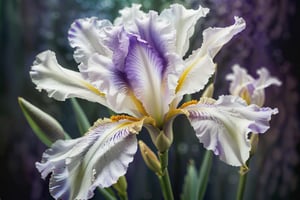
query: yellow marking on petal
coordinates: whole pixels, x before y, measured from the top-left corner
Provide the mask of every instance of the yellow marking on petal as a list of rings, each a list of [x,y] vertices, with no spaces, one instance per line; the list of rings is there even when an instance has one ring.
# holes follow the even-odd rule
[[[181,105],[180,107],[181,109],[186,107],[190,105],[196,104],[199,102],[196,100],[193,100],[186,102]]]
[[[204,57],[200,57],[197,59],[190,65],[184,70],[180,77],[178,81],[178,85],[176,86],[175,93],[176,93],[182,88],[183,84],[191,70],[195,67],[197,63],[201,61],[203,58]]]
[[[113,121],[118,121],[127,119],[128,120],[133,121],[137,121],[142,120],[131,116],[125,115],[114,115],[116,116],[112,116],[109,118]]]
[[[186,111],[182,109],[173,109],[171,110],[165,115],[164,122],[166,123],[174,117],[178,115],[183,114],[187,116],[190,114]]]
[[[252,104],[251,103],[251,97],[249,92],[245,87],[243,88],[242,89],[239,94],[240,97],[245,100],[248,105]]]
[[[100,91],[95,87],[91,84],[87,82],[83,81],[82,82],[81,80],[82,84],[84,84],[85,87],[96,94],[103,97],[106,95]]]
[[[116,133],[116,132],[124,127],[128,126],[130,132],[136,134],[140,131],[142,126],[143,126],[144,122],[148,117],[144,117],[140,119],[129,116],[123,115],[115,115],[117,116],[113,116],[109,119],[110,118],[99,119],[96,121],[86,134],[88,134],[93,130],[99,126],[103,125],[104,124],[117,122],[121,120],[128,120],[130,121],[126,121],[113,128],[107,136],[107,137],[112,134]]]
[[[146,111],[140,100],[137,99],[137,98],[132,91],[129,91],[129,95],[132,99],[132,100],[136,106],[136,107],[141,114],[145,116],[149,116],[149,115]]]

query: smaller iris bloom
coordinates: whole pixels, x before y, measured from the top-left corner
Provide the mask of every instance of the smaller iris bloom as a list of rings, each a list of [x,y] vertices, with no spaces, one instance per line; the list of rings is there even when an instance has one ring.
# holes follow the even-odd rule
[[[269,72],[266,68],[262,68],[258,70],[257,71],[257,75],[260,76],[256,79],[250,75],[249,75],[247,71],[236,64],[232,66],[233,73],[227,75],[226,78],[227,80],[231,81],[229,90],[232,95],[239,96],[245,100],[248,104],[255,104],[261,107],[262,107],[265,101],[265,88],[270,87],[268,86],[275,85],[279,86],[281,85],[281,81],[276,78],[271,76]]]
[[[245,28],[245,21],[237,16],[233,25],[222,28],[209,28],[203,31],[203,42],[201,47],[193,51],[190,55],[186,55],[189,45],[189,41],[194,32],[195,26],[199,18],[204,17],[208,12],[208,8],[188,9],[175,3],[160,13],[153,11],[146,13],[140,10],[140,5],[135,4],[131,7],[120,10],[120,16],[113,23],[93,17],[75,20],[68,32],[68,37],[71,47],[75,48],[74,58],[78,64],[79,73],[59,66],[53,51],[46,51],[39,54],[31,69],[30,75],[38,90],[46,90],[49,96],[59,100],[75,97],[102,104],[120,115],[113,116],[109,119],[99,119],[82,138],[67,140],[58,140],[43,154],[41,162],[35,163],[43,178],[52,173],[50,180],[50,194],[57,199],[86,199],[91,198],[96,187],[108,187],[115,183],[119,177],[124,175],[137,150],[137,135],[144,126],[147,130],[160,153],[166,151],[171,145],[173,136],[172,127],[174,118],[179,115],[185,115],[189,120],[199,140],[205,148],[212,151],[228,164],[235,166],[244,165],[249,156],[250,145],[247,134],[252,131],[263,133],[269,128],[269,122],[271,115],[277,113],[277,109],[261,108],[254,104],[248,105],[241,98],[234,96],[220,96],[217,100],[210,98],[203,98],[191,101],[181,105],[180,102],[185,94],[192,94],[203,89],[215,70],[213,59],[221,48],[225,44],[235,35]]]

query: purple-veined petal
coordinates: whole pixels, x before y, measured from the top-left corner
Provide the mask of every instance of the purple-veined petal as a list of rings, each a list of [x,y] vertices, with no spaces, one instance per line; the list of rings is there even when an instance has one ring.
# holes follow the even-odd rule
[[[50,173],[52,173],[50,180],[50,194],[57,199],[90,199],[94,194],[93,190],[97,187],[106,188],[117,182],[118,178],[126,173],[129,163],[132,162],[134,155],[137,150],[137,140],[135,134],[141,130],[143,124],[143,120],[137,121],[131,121],[127,119],[122,119],[118,121],[114,121],[107,119],[97,121],[87,134],[80,138],[66,141],[60,140],[54,143],[50,149],[46,150],[40,163],[35,164],[44,179]]]
[[[35,60],[31,69],[30,74],[32,81],[36,84],[36,88],[40,91],[43,89],[47,91],[49,97],[53,97],[57,100],[63,101],[67,98],[76,97],[106,105],[106,100],[103,93],[81,77],[80,73],[69,70],[62,67],[58,64],[54,53],[50,51],[46,51],[37,55],[36,60]]]
[[[81,73],[88,77],[87,79],[94,85],[106,94],[107,101],[112,110],[118,113],[126,113],[133,116],[138,117],[143,116],[147,114],[140,101],[136,98],[131,89],[130,86],[125,69],[126,55],[127,57],[129,46],[129,36],[132,35],[128,33],[121,27],[111,27],[110,29],[106,29],[107,38],[105,41],[105,43],[110,49],[113,53],[112,59],[106,57],[98,54],[91,56],[88,62],[87,66],[81,65]]]
[[[167,105],[168,100],[164,95],[164,89],[162,85],[162,79],[164,67],[163,65],[163,61],[154,49],[146,43],[140,40],[136,36],[131,36],[130,39],[129,49],[124,68],[124,72],[126,73],[130,86],[134,93],[137,98],[141,101],[145,108],[148,114],[160,122],[161,122],[164,112],[167,110],[168,104]]]
[[[242,31],[245,27],[245,21],[241,18],[235,17],[235,22],[233,25],[223,28],[210,28],[206,29],[203,33],[203,42],[201,47],[193,52],[185,61],[186,68],[183,71],[179,78],[178,83],[176,90],[177,96],[181,96],[185,94],[190,94],[198,91],[204,88],[204,87],[213,73],[215,72],[215,65],[213,61],[214,56],[216,55],[223,45],[227,43],[233,36]]]
[[[209,98],[202,98],[197,104],[193,104],[183,108],[185,111],[189,112],[188,118],[195,131],[199,141],[203,144],[206,149],[211,150],[217,155],[219,155],[220,159],[229,165],[238,166],[244,165],[249,157],[249,152],[251,148],[250,142],[248,138],[248,132],[262,133],[266,132],[269,127],[269,122],[272,115],[278,113],[277,109],[261,108],[253,104],[248,106],[245,101],[238,97],[234,96],[221,96],[217,101]]]
[[[197,21],[202,17],[205,17],[206,15],[209,11],[210,10],[206,8],[202,8],[201,6],[196,10],[191,9],[187,9],[183,6],[179,4],[172,4],[169,9],[167,9],[163,10],[160,16],[167,18],[173,25],[176,31],[176,52],[182,57],[184,56],[189,48],[189,40],[192,35],[193,35]]]
[[[116,26],[118,27],[113,27],[109,29],[105,29],[107,30],[105,32],[107,36],[105,42],[105,43],[110,49],[113,53],[112,59],[113,65],[112,67],[119,71],[124,71],[124,64],[126,56],[128,52],[129,41],[128,37],[129,33],[125,31],[124,27],[120,26]]]
[[[142,40],[147,41],[148,44],[157,52],[158,56],[160,56],[163,62],[163,67],[167,67],[169,62],[167,56],[169,54],[173,52],[175,52],[176,31],[170,22],[164,18],[158,16],[157,12],[153,11],[150,11],[146,16],[142,18],[138,18],[135,20],[138,32],[136,33]]]
[[[148,114],[144,110],[144,109],[140,102],[136,98],[130,89],[126,76],[126,74],[118,70],[116,66],[112,62],[111,60],[105,57],[98,54],[95,54],[89,59],[88,64],[87,71],[83,71],[83,73],[87,73],[89,76],[89,81],[98,88],[106,94],[107,104],[112,110],[118,113],[126,113],[133,116],[137,117],[141,117]]]
[[[97,53],[106,56],[110,57],[111,53],[107,47],[103,43],[105,36],[103,32],[103,28],[113,26],[108,20],[99,20],[95,17],[91,18],[87,18],[81,19],[76,20],[71,26],[68,32],[68,37],[71,47],[76,48],[74,54],[74,58],[77,63],[86,63],[88,59],[92,54]]]

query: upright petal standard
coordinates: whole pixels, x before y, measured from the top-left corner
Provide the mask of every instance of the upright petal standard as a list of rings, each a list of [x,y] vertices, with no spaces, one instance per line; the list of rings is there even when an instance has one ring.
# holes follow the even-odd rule
[[[205,148],[212,151],[228,164],[235,166],[244,165],[249,156],[250,147],[247,134],[251,131],[263,133],[269,128],[269,122],[272,115],[278,113],[277,109],[259,107],[253,104],[249,105],[239,97],[229,96],[222,96],[217,99],[205,98],[184,103],[180,103],[184,95],[198,92],[203,89],[215,71],[214,57],[227,42],[246,27],[245,22],[242,18],[234,17],[234,24],[227,27],[207,28],[203,33],[203,42],[200,48],[187,55],[190,39],[194,32],[197,21],[208,13],[208,8],[187,9],[181,5],[175,4],[164,10],[160,14],[155,11],[143,12],[138,4],[131,6],[120,11],[120,16],[112,23],[106,20],[101,20],[94,17],[76,20],[71,26],[68,35],[71,47],[75,48],[74,58],[78,64],[79,72],[71,71],[60,66],[57,62],[54,53],[48,50],[39,54],[30,71],[31,78],[39,90],[45,90],[49,96],[59,100],[75,97],[99,103],[120,114],[107,119],[97,121],[93,127],[81,138],[57,141],[43,155],[42,161],[35,165],[45,179],[52,172],[50,180],[50,194],[57,199],[90,199],[93,195],[93,190],[97,187],[108,187],[117,182],[118,178],[126,173],[129,164],[132,160],[137,149],[137,142],[136,135],[144,126],[148,131],[152,140],[159,152],[164,152],[172,145],[173,135],[172,126],[175,118],[179,115],[186,115],[195,131],[198,138]],[[258,83],[262,86],[270,83]]]

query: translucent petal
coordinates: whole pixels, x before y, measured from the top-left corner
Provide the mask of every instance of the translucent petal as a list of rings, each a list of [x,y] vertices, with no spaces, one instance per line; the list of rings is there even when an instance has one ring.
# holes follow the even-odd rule
[[[37,55],[36,59],[31,69],[30,74],[32,80],[36,85],[36,87],[39,91],[43,89],[47,91],[49,97],[52,97],[58,100],[63,101],[67,98],[76,97],[106,105],[106,100],[103,93],[96,88],[88,82],[83,79],[80,73],[69,70],[62,67],[58,64],[54,53],[50,51],[46,51]]]
[[[50,149],[46,150],[40,163],[35,164],[44,179],[49,173],[53,173],[50,179],[50,194],[57,199],[87,199],[92,198],[94,189],[97,187],[105,188],[117,182],[118,178],[126,173],[128,166],[137,150],[137,142],[135,134],[141,130],[143,124],[143,120],[139,121],[131,121],[127,119],[121,119],[117,121],[106,120],[98,120],[85,136],[77,139],[69,140],[64,141],[60,140],[54,143]]]
[[[235,22],[233,25],[223,28],[210,28],[206,29],[203,33],[203,42],[201,47],[193,52],[185,61],[186,67],[182,73],[179,78],[178,83],[176,90],[178,96],[186,94],[190,94],[198,91],[204,88],[205,85],[211,76],[215,71],[215,65],[213,61],[214,56],[216,55],[223,45],[227,43],[232,37],[241,31],[245,28],[245,21],[241,18],[235,17]]]
[[[200,142],[202,143],[206,149],[211,150],[217,155],[219,155],[220,159],[229,165],[238,166],[244,165],[249,157],[249,153],[251,146],[248,137],[248,133],[252,131],[256,133],[265,133],[269,127],[269,122],[272,115],[278,113],[277,109],[261,108],[253,104],[248,106],[246,104],[241,98],[233,96],[221,96],[217,101],[206,98],[201,99],[199,103],[190,105],[184,108],[185,111],[189,112],[188,118],[192,125]]]
[[[104,38],[105,40],[105,35],[103,31],[104,28],[112,26],[108,20],[99,20],[95,17],[88,18],[80,19],[76,20],[71,26],[68,32],[68,37],[71,47],[76,48],[74,55],[74,59],[79,63],[86,63],[88,59],[92,54],[97,53],[106,56],[111,57],[111,52],[103,43]]]
[[[176,31],[176,52],[182,57],[183,57],[189,48],[189,41],[194,32],[196,24],[200,17],[205,17],[206,15],[209,11],[210,10],[206,8],[202,8],[201,6],[196,10],[191,9],[187,9],[183,6],[179,4],[172,4],[169,9],[167,9],[163,10],[160,16],[167,18],[172,24],[174,27]]]

